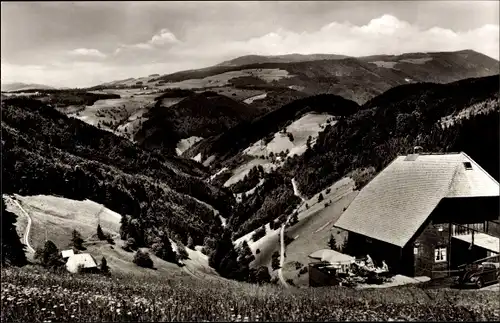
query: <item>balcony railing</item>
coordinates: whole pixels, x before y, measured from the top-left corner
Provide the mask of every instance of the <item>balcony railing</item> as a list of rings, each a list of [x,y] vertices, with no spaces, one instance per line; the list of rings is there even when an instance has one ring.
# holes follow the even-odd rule
[[[464,225],[456,224],[452,224],[452,233],[451,231],[452,236],[464,235],[468,235],[473,233],[487,233],[487,224],[485,223],[477,223],[473,224],[468,224]]]

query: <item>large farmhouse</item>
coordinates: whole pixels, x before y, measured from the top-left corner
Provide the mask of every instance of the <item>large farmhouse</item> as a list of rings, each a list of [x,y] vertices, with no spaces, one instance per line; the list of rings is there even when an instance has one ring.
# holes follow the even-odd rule
[[[465,153],[448,153],[446,154],[414,154],[398,157],[365,186],[335,224],[335,227],[348,231],[348,240],[345,252],[355,256],[365,256],[369,254],[379,265],[384,259],[392,272],[410,276],[427,276],[433,278],[448,276],[450,270],[457,268],[461,264],[499,254],[500,242],[499,183]]]

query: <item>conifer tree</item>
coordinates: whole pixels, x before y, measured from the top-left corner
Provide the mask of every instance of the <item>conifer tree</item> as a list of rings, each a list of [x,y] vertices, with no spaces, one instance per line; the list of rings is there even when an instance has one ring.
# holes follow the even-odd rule
[[[7,265],[22,266],[26,264],[27,260],[25,254],[25,246],[21,242],[17,233],[15,224],[16,222],[16,215],[13,213],[6,210],[6,206],[4,202],[3,198],[0,198],[1,202],[1,211],[2,209],[1,218],[1,242],[2,250],[1,248],[2,266]]]

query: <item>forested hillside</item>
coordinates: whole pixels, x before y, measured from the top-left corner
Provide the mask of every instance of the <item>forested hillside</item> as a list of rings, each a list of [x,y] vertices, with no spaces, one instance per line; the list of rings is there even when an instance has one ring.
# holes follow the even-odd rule
[[[3,193],[28,195],[39,194],[56,195],[79,200],[87,198],[99,203],[123,215],[128,215],[137,220],[129,227],[131,236],[141,245],[149,245],[157,233],[162,230],[174,234],[186,244],[190,235],[196,244],[202,244],[206,236],[217,237],[221,232],[221,220],[206,203],[220,211],[222,216],[228,216],[234,198],[228,192],[206,183],[198,175],[206,175],[202,166],[193,167],[192,162],[164,156],[155,152],[145,151],[127,140],[62,114],[38,101],[30,99],[16,98],[2,101],[2,141]]]
[[[450,152],[463,151],[480,164],[487,171],[498,180],[499,150],[499,105],[498,100],[499,76],[469,79],[443,85],[426,83],[400,86],[392,89],[366,103],[359,112],[328,127],[321,133],[315,146],[299,158],[288,161],[281,171],[296,177],[303,194],[309,197],[355,169],[373,166],[378,172],[399,154],[411,153],[414,146],[421,145],[426,152]],[[457,119],[452,126],[445,127],[441,126],[441,118],[457,115],[461,112],[471,111],[465,117]]]
[[[219,135],[211,137],[198,143],[185,152],[185,156],[190,157],[194,157],[200,152],[205,159],[212,155],[216,156],[216,162],[213,167],[217,168],[218,164],[231,158],[254,142],[278,131],[284,126],[308,112],[327,113],[337,116],[346,116],[355,113],[359,107],[356,103],[338,96],[329,94],[324,94],[298,99],[249,122],[243,122],[223,133]]]
[[[230,98],[209,91],[197,94],[193,93],[175,105],[168,107],[162,105],[161,95],[155,105],[145,116],[147,119],[144,123],[136,136],[136,140],[145,147],[150,148],[163,147],[166,151],[174,152],[176,144],[180,139],[187,138],[194,136],[203,138],[217,135],[243,121],[250,120],[256,115],[256,111],[245,104],[235,101]]]

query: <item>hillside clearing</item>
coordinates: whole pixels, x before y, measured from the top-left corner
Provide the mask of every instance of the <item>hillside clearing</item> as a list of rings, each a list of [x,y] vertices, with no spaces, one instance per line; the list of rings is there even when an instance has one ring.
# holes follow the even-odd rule
[[[260,140],[244,150],[245,154],[253,156],[269,156],[270,153],[277,154],[288,151],[287,158],[296,155],[302,155],[307,149],[307,141],[310,136],[312,140],[310,145],[313,145],[318,135],[333,116],[326,114],[307,113],[297,120],[296,120],[284,129],[284,131],[280,131],[274,134],[273,139],[267,144],[262,140]],[[293,137],[293,142],[288,134],[289,132]],[[336,121],[332,121],[332,125],[336,123]]]
[[[15,194],[14,197],[32,218],[32,226],[30,236],[31,243],[35,249],[42,246],[45,240],[45,230],[47,233],[47,239],[52,240],[60,249],[65,248],[70,244],[72,230],[75,229],[81,233],[83,238],[91,236],[95,234],[99,221],[104,232],[117,236],[119,231],[121,215],[98,204],[90,200],[78,201],[59,197],[43,195],[29,196],[22,196]],[[16,214],[19,222],[17,230],[24,232],[26,225],[20,210],[7,204],[8,210]]]
[[[180,156],[188,149],[196,143],[204,139],[203,137],[191,136],[192,137],[182,139],[177,143],[176,150],[177,155]]]
[[[228,187],[244,179],[244,178],[250,171],[253,167],[261,165],[267,173],[268,172],[275,169],[277,166],[268,160],[259,158],[255,158],[241,165],[232,171],[232,176],[224,183],[224,187]]]

